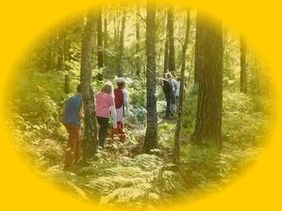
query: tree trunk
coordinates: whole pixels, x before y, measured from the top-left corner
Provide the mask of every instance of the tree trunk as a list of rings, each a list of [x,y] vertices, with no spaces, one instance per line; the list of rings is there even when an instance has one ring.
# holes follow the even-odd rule
[[[49,71],[54,68],[54,63],[55,59],[54,58],[54,39],[53,41],[54,37],[52,36],[50,36],[49,42],[47,46],[47,56],[46,60],[45,69],[47,71]]]
[[[222,80],[223,58],[223,36],[221,24],[209,22],[207,17],[201,14],[198,14],[197,21],[197,34],[201,33],[201,36],[196,36],[196,39],[202,39],[195,42],[201,43],[201,54],[195,54],[195,63],[200,65],[195,65],[195,71],[198,71],[199,75],[198,99],[196,123],[194,134],[192,136],[192,141],[199,144],[203,142],[211,141],[216,144],[220,149],[222,145],[221,140],[222,107]]]
[[[107,54],[108,46],[108,23],[107,18],[105,13],[104,18],[104,65],[107,66],[108,64],[108,58]]]
[[[186,53],[188,45],[189,40],[190,24],[190,11],[187,11],[187,15],[186,30],[185,39],[184,43],[182,47],[181,62],[181,71],[180,88],[179,99],[178,112],[178,116],[175,134],[175,140],[174,159],[176,163],[179,163],[180,161],[180,145],[179,141],[180,137],[180,133],[182,125],[183,102],[184,100],[184,89],[185,81],[184,77],[185,77],[186,59]]]
[[[103,51],[103,39],[102,22],[102,10],[101,6],[98,10],[97,17],[97,34],[98,50],[98,69],[103,68],[104,64]]]
[[[157,109],[156,102],[157,104],[156,93],[156,6],[154,1],[147,0],[147,14],[146,25],[147,23],[146,30],[147,28],[146,35],[146,45],[147,67],[146,73],[147,85],[147,125],[145,141],[144,146],[144,152],[149,153],[151,149],[156,148],[157,146]]]
[[[203,30],[204,32],[203,26],[204,28],[203,18],[199,17],[199,13],[197,16],[196,25],[196,31],[195,50],[195,58],[198,58],[193,62],[195,62],[194,71],[194,83],[199,83],[200,81],[200,76],[201,78],[200,72],[203,68],[204,58],[204,37]]]
[[[138,3],[137,2],[136,11],[136,52],[139,52],[140,50],[140,8]],[[140,76],[141,68],[141,59],[139,53],[138,54],[138,55],[136,59],[136,75],[139,76]]]
[[[247,94],[247,69],[246,58],[246,54],[247,48],[246,43],[243,37],[241,35],[240,40],[240,65],[241,69],[240,74],[240,91],[243,93]]]
[[[122,18],[122,22],[120,34],[120,41],[119,48],[118,52],[119,52],[117,64],[117,73],[118,77],[122,77],[124,74],[123,60],[124,58],[124,37],[125,29],[126,17],[126,13],[124,10]]]
[[[65,73],[65,79],[64,90],[65,94],[69,94],[71,90],[70,85],[71,81],[70,74],[70,69],[69,65],[66,65],[65,62],[67,61],[69,62],[71,58],[70,57],[70,51],[71,43],[69,39],[65,33],[64,38],[64,57],[63,55],[64,59],[64,63],[63,65]]]
[[[58,38],[58,51],[57,62],[56,69],[59,71],[63,71],[64,67],[63,68],[64,62],[64,47],[65,31],[67,29],[63,28],[63,31],[59,33]]]
[[[166,36],[165,45],[164,60],[164,73],[168,72],[169,70],[169,39],[168,30],[166,30]]]
[[[95,101],[92,84],[92,53],[94,40],[95,26],[96,19],[93,11],[89,10],[87,17],[87,21],[84,34],[82,41],[81,60],[81,75],[80,75],[82,90],[84,109],[85,114],[84,121],[85,126],[84,131],[84,151],[83,155],[84,159],[91,158],[97,151],[98,142],[97,139],[97,126],[95,110]]]
[[[168,12],[167,15],[167,19],[166,34],[165,44],[164,59],[164,73],[168,72],[169,70],[169,37],[168,24],[169,20],[168,22]]]
[[[174,37],[174,8],[172,7],[170,7],[168,11],[168,15],[167,24],[169,40],[169,63],[169,71],[174,73],[175,71],[175,54]]]

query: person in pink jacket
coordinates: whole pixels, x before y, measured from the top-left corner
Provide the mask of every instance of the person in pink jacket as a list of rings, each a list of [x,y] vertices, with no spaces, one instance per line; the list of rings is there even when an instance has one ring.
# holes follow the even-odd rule
[[[107,133],[109,125],[109,120],[112,115],[113,121],[113,128],[116,129],[117,127],[116,112],[114,98],[113,89],[112,85],[108,84],[105,84],[100,92],[95,95],[96,103],[96,115],[97,121],[99,125],[98,137],[99,141],[99,146],[104,147],[105,140],[107,136]]]

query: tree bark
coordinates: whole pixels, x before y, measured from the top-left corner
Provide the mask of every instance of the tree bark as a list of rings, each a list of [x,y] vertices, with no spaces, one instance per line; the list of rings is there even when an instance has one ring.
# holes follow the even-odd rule
[[[70,54],[71,42],[65,33],[64,40],[64,63],[63,65],[65,73],[65,81],[64,90],[65,94],[69,94],[71,90],[70,83],[71,85],[70,69],[69,65],[66,65],[65,62],[68,61],[69,63],[71,58]]]
[[[164,73],[168,72],[169,70],[169,39],[168,30],[166,30],[166,36],[165,45],[164,60]]]
[[[120,41],[119,48],[118,52],[119,52],[117,64],[117,73],[118,77],[122,77],[124,74],[123,60],[124,58],[124,37],[125,29],[126,17],[126,13],[124,10],[122,18],[122,22],[120,34]]]
[[[186,31],[184,44],[183,44],[182,48],[181,61],[181,71],[180,88],[179,99],[178,112],[178,116],[175,134],[175,141],[174,156],[174,160],[177,164],[178,163],[180,162],[180,137],[180,133],[182,125],[182,116],[183,110],[184,92],[185,78],[186,61],[186,53],[188,45],[189,40],[190,26],[190,11],[187,11]]]
[[[102,10],[101,6],[98,10],[97,17],[97,34],[98,50],[98,68],[103,68],[104,64],[103,47],[103,38],[102,21]]]
[[[136,9],[136,52],[139,52],[140,50],[140,9],[139,4],[137,4]],[[141,70],[141,59],[139,53],[136,59],[136,75],[139,76],[140,76]]]
[[[169,40],[169,63],[168,61],[169,67],[169,71],[174,73],[175,71],[175,54],[174,37],[174,8],[172,7],[170,7],[168,11],[168,15],[167,24]]]
[[[169,37],[168,24],[169,20],[168,22],[168,12],[167,15],[167,19],[166,34],[165,45],[164,60],[164,73],[168,72],[169,70]]]
[[[83,100],[85,116],[84,119],[85,128],[84,129],[84,151],[83,155],[84,159],[91,158],[97,151],[98,142],[97,137],[97,126],[95,110],[95,101],[92,84],[92,53],[94,40],[95,26],[96,19],[93,11],[89,10],[87,17],[87,22],[85,28],[84,35],[82,40],[81,61],[81,73],[80,77],[82,89]]]
[[[147,126],[145,139],[144,148],[143,148],[145,153],[150,153],[150,150],[157,147],[157,110],[156,87],[156,5],[154,1],[147,0],[147,10],[146,27],[147,31],[146,32],[146,46],[147,68],[146,72],[147,86]]]
[[[107,66],[108,64],[108,58],[107,54],[108,46],[108,23],[107,18],[105,13],[104,18],[104,65]]]
[[[209,22],[207,17],[201,14],[198,14],[197,20],[197,33],[201,33],[201,36],[196,36],[196,42],[201,43],[201,54],[195,54],[195,63],[201,64],[196,67],[199,68],[194,70],[199,72],[199,78],[197,114],[195,130],[192,136],[192,141],[199,143],[210,141],[218,146],[220,149],[222,145],[221,138],[222,109],[222,80],[223,58],[223,36],[221,24],[217,23]]]
[[[54,37],[52,36],[50,36],[49,42],[47,46],[47,54],[45,67],[45,71],[47,72],[54,68],[54,61],[55,63],[54,54],[55,56],[54,49]]]
[[[243,37],[241,35],[240,40],[240,68],[241,66],[240,75],[240,91],[243,93],[247,94],[247,71],[246,54],[247,48],[246,43]]]
[[[200,76],[202,68],[203,70],[204,58],[204,45],[203,47],[204,41],[204,28],[203,17],[202,19],[198,13],[196,21],[196,31],[195,50],[195,58],[198,58],[193,62],[195,62],[194,71],[194,83],[198,83],[200,82],[201,74]]]

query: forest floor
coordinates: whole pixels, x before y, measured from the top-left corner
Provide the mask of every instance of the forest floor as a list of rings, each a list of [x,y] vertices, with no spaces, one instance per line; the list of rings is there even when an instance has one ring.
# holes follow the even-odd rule
[[[210,144],[197,145],[190,143],[190,138],[194,125],[197,103],[196,95],[191,89],[187,94],[184,111],[183,126],[180,138],[180,163],[176,165],[172,158],[176,118],[168,120],[160,119],[158,123],[158,148],[153,150],[151,154],[143,154],[142,151],[144,142],[146,125],[146,110],[143,105],[145,93],[129,86],[132,100],[135,104],[129,109],[127,133],[128,137],[125,143],[115,142],[98,151],[96,155],[73,172],[63,171],[64,156],[66,147],[67,133],[60,120],[62,104],[68,96],[64,95],[61,91],[62,77],[50,74],[33,74],[24,76],[26,80],[20,80],[19,88],[21,92],[11,103],[11,114],[9,118],[9,127],[14,134],[17,148],[25,160],[32,164],[34,172],[53,184],[57,185],[68,193],[89,203],[98,203],[102,206],[116,206],[128,208],[141,208],[166,207],[185,197],[185,202],[201,197],[223,188],[230,183],[257,160],[258,155],[264,147],[263,139],[269,125],[269,119],[260,107],[271,104],[263,98],[252,97],[236,92],[227,91],[223,93],[223,148],[219,150]],[[160,93],[158,104],[159,110],[163,110],[165,104]],[[158,114],[161,118],[163,113]]]
[[[81,165],[73,172],[67,172],[63,170],[62,153],[59,157],[56,153],[64,151],[65,141],[47,140],[41,142],[41,144],[48,142],[56,145],[56,152],[50,152],[46,147],[44,156],[37,160],[37,172],[46,179],[56,183],[71,194],[75,195],[90,203],[97,202],[102,206],[121,206],[128,209],[135,208],[143,208],[162,207],[167,206],[185,196],[185,200],[191,200],[222,188],[222,184],[229,183],[240,167],[246,160],[253,159],[258,152],[255,148],[243,149],[238,146],[236,150],[233,144],[225,144],[223,149],[219,154],[216,149],[204,148],[192,145],[189,141],[190,134],[181,135],[181,163],[178,165],[174,164],[172,160],[175,119],[161,121],[158,128],[164,128],[159,132],[160,139],[159,148],[152,151],[152,154],[142,154],[144,139],[145,129],[135,128],[127,128],[128,137],[126,142],[122,143],[116,140],[111,144],[106,144],[104,149],[99,149],[97,155],[91,160]],[[50,150],[54,149],[54,145]]]

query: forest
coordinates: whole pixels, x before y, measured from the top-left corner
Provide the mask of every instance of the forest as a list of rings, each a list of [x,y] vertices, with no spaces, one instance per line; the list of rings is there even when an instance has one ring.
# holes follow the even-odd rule
[[[11,114],[9,124],[15,138],[15,145],[34,172],[45,180],[57,185],[63,190],[89,203],[98,203],[102,206],[120,206],[126,208],[157,208],[166,206],[178,201],[190,201],[221,189],[239,176],[256,161],[258,155],[264,148],[271,119],[271,92],[267,68],[241,33],[235,32],[220,21],[192,8],[177,8],[172,5],[162,6],[151,3],[145,5],[136,3],[131,5],[104,5],[97,8],[91,8],[80,15],[66,19],[47,31],[30,46],[24,58],[17,67],[18,74],[15,79],[13,98],[10,103]],[[111,83],[115,88],[117,78],[125,78],[129,99],[128,111],[125,117],[125,128],[126,138],[124,142],[107,138],[104,148],[98,146],[98,133],[99,127],[95,115],[95,100],[94,95],[100,91],[105,83]],[[68,134],[62,122],[63,108],[67,99],[75,94],[77,84],[81,84],[84,112],[82,127],[82,139],[81,159],[74,171],[65,171],[64,164]],[[175,79],[179,78],[179,102],[173,116],[166,118],[166,100],[162,85],[163,76],[169,71]],[[110,121],[108,137],[112,126]]]

